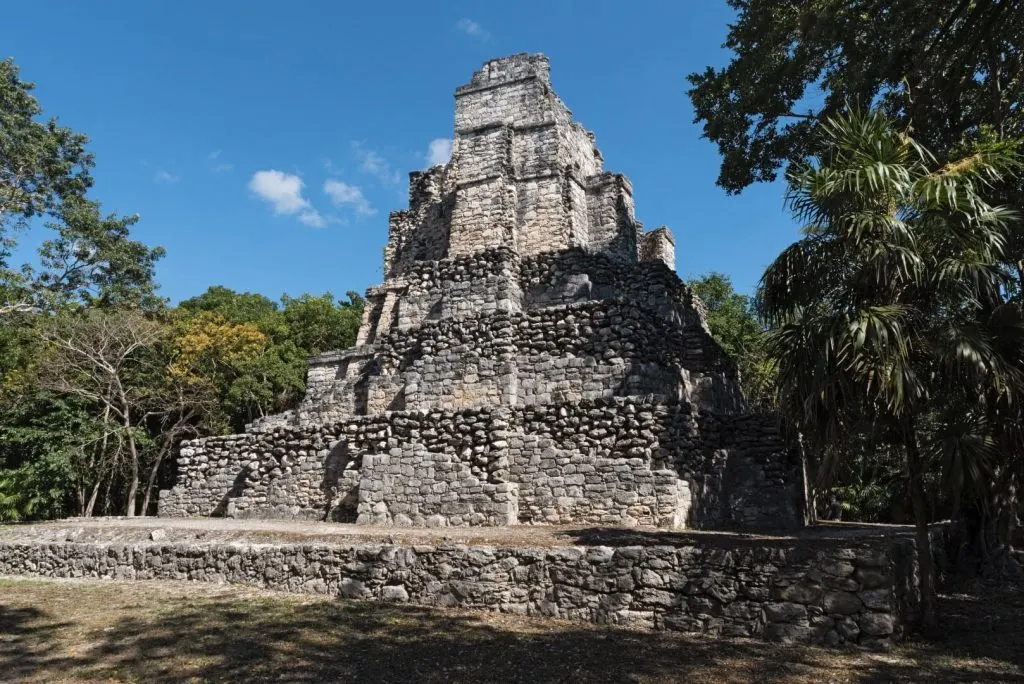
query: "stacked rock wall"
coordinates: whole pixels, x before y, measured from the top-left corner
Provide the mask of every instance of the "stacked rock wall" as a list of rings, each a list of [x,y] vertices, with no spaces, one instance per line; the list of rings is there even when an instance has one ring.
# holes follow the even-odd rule
[[[312,420],[333,420],[364,412],[351,409],[358,385],[377,389],[376,405],[399,409],[456,408],[502,404],[515,406],[547,401],[654,394],[687,399],[729,413],[743,408],[735,367],[709,335],[692,291],[660,262],[641,262],[625,268],[605,255],[572,250],[540,255],[520,262],[511,251],[499,250],[435,262],[424,262],[408,270],[388,333],[372,335],[373,345],[314,358],[309,377],[309,389],[301,410]],[[374,363],[356,364],[352,359],[372,357]]]
[[[366,542],[343,545],[315,543],[273,544],[163,543],[37,543],[0,541],[0,575],[147,580],[182,580],[237,583],[278,590],[438,606],[475,608],[518,614],[716,635],[739,636],[802,643],[888,647],[914,618],[918,603],[915,587],[916,557],[912,540],[905,538],[806,540],[779,539],[739,540],[718,535],[703,535],[698,538],[667,540],[646,546],[566,546],[539,548],[375,544]]]
[[[186,442],[179,457],[180,484],[161,497],[161,515],[314,519],[393,525],[479,525],[589,523],[725,529],[794,529],[801,524],[799,465],[767,417],[741,415],[729,417],[698,411],[694,404],[618,399],[538,404],[520,409],[481,409],[414,411],[356,418],[330,425],[278,426],[265,431]]]

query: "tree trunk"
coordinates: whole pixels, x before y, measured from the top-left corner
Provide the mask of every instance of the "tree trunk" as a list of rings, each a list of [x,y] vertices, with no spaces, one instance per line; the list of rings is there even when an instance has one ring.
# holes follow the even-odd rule
[[[169,449],[169,447],[165,449],[163,447],[159,452],[150,470],[145,489],[144,494],[143,502],[140,515],[145,516],[149,514],[149,508],[151,497],[158,471],[164,457]]]
[[[137,447],[131,426],[127,404],[125,404],[125,414],[124,423],[129,450],[129,454],[131,461],[131,478],[125,508],[127,517],[134,517],[136,512],[136,502],[139,484],[139,459]]]
[[[136,502],[139,484],[139,466],[137,456],[133,454],[132,458],[131,479],[125,507],[125,515],[128,517],[134,517],[136,513]]]
[[[110,416],[111,408],[108,401],[104,407],[101,424],[103,431],[103,436],[99,447],[99,451],[93,450],[93,456],[89,465],[89,469],[93,471],[93,475],[96,475],[96,471],[102,470],[100,464],[106,456],[110,433],[108,429],[110,422]],[[102,476],[99,476],[92,490],[84,515],[86,517],[92,517],[98,496],[98,492],[103,480]]]
[[[111,493],[115,475],[113,471],[107,479],[105,491],[105,497],[103,503],[103,512],[104,516],[109,516],[111,511],[111,506],[112,498]]]
[[[84,512],[84,517],[92,517],[99,490],[103,479],[99,479],[94,485]]]
[[[805,524],[809,525],[817,522],[817,509],[816,490],[814,486],[814,481],[809,471],[805,442],[803,437],[803,433],[798,433],[797,437],[798,449],[801,462],[803,481],[804,507],[804,518]]]
[[[137,498],[139,483],[139,455],[131,421],[132,407],[126,393],[118,378],[118,391],[120,407],[120,413],[128,446],[131,472],[129,488],[125,504],[125,517],[134,517],[136,513]]]
[[[915,522],[915,534],[918,562],[920,601],[919,627],[923,635],[930,636],[937,634],[938,626],[937,600],[927,505],[927,498],[924,483],[924,464],[917,439],[916,432],[911,424],[906,431],[906,451],[910,490]]]

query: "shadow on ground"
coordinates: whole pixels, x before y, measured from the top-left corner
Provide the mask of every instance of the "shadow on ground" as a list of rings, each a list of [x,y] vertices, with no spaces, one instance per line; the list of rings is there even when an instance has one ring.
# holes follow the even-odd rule
[[[627,527],[596,527],[572,529],[555,532],[554,536],[569,544],[613,546],[679,546],[692,543],[713,544],[733,548],[747,546],[762,548],[773,541],[781,546],[790,546],[798,541],[801,547],[810,549],[819,545],[823,548],[834,548],[833,539],[840,538],[853,539],[912,534],[906,526],[887,525],[825,524],[818,523],[794,533],[775,536],[753,533],[690,531]]]
[[[997,604],[971,596],[947,597],[943,604],[949,627],[944,643],[909,643],[888,654],[790,647],[745,640],[714,640],[485,614],[453,613],[418,607],[259,595],[230,588],[197,591],[193,586],[97,583],[78,584],[19,581],[0,583],[0,679],[52,681],[90,679],[168,682],[185,680],[454,682],[745,681],[1019,681],[1024,674],[1024,628],[1019,617],[1024,609],[1024,594],[1001,595]]]

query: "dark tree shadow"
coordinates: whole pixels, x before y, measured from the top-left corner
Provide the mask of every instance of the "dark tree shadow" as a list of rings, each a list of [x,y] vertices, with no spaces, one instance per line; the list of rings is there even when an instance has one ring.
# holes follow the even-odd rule
[[[859,539],[912,535],[913,531],[904,526],[890,525],[861,526],[854,524],[818,524],[790,532],[780,532],[776,535],[748,532],[673,530],[654,528],[626,527],[606,527],[600,526],[570,529],[558,532],[556,536],[574,544],[618,547],[629,546],[682,546],[689,545],[714,546],[726,548],[764,548],[773,546],[786,547],[796,546],[809,549],[834,549],[836,538],[848,539],[854,543]]]
[[[228,512],[228,507],[233,499],[237,499],[242,497],[246,490],[246,483],[248,476],[248,468],[243,468],[235,477],[231,486],[211,512],[209,517],[226,517]]]
[[[1024,661],[1020,612],[1024,605],[1024,593],[943,598],[948,625],[946,642],[908,644],[885,658],[862,651],[780,645],[745,639],[709,639],[668,632],[648,632],[518,617],[495,618],[484,614],[370,602],[282,600],[278,598],[192,598],[146,590],[126,606],[108,608],[110,616],[82,636],[39,609],[6,608],[0,598],[0,679],[82,678],[158,682],[197,681],[537,682],[898,681],[1019,681]],[[95,585],[74,586],[74,592],[97,592]]]
[[[70,625],[57,621],[53,615],[33,607],[12,607],[5,605],[0,598],[0,681],[19,681],[32,675],[45,664],[51,664],[65,659],[52,651],[59,642],[58,635],[60,630]]]

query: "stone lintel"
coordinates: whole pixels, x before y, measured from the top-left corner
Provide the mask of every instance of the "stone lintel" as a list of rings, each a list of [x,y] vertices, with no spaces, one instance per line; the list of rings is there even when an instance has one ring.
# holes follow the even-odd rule
[[[467,137],[471,137],[482,134],[488,133],[495,130],[509,128],[515,133],[521,133],[553,128],[558,127],[558,122],[553,120],[524,124],[517,124],[512,121],[503,121],[487,123],[464,128],[457,131],[460,136]]]
[[[379,351],[376,345],[368,344],[349,348],[344,350],[324,352],[320,354],[308,357],[307,362],[310,366],[329,365],[353,358],[362,358],[371,357]]]
[[[474,86],[468,85],[457,88],[455,95],[456,99],[465,96],[512,85],[541,80],[538,76],[534,75],[524,77],[480,86]]]

